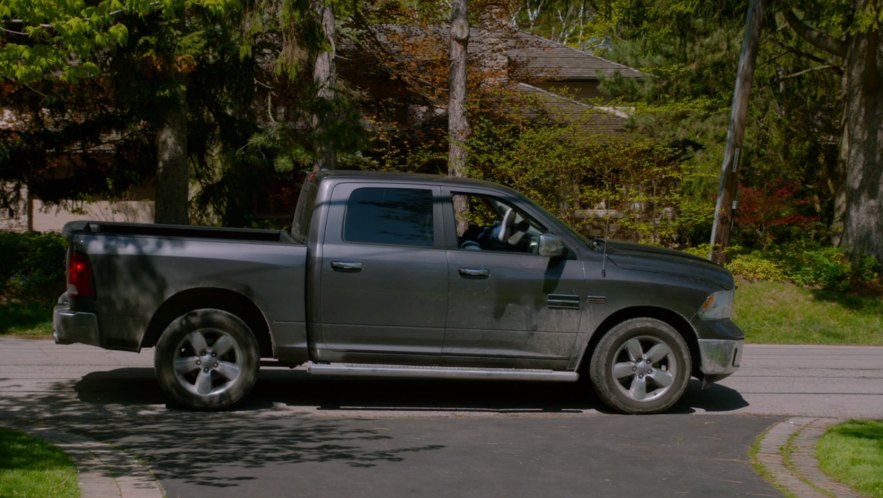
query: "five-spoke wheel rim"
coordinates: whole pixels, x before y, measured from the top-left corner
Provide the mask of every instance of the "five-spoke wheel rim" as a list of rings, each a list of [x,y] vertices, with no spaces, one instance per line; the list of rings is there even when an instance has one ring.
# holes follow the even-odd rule
[[[678,364],[674,353],[668,344],[658,338],[651,336],[636,336],[623,343],[616,352],[611,367],[611,372],[618,389],[631,400],[639,402],[647,402],[658,398],[666,393],[671,387],[677,374]]]
[[[230,389],[240,377],[243,358],[243,354],[239,344],[230,334],[218,329],[200,329],[187,334],[177,345],[174,360],[174,370],[176,379],[181,386],[190,392],[199,396],[217,395]]]

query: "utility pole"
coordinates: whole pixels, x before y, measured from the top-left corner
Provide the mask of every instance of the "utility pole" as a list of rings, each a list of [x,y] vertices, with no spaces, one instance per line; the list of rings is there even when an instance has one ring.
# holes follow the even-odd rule
[[[720,184],[716,205],[711,237],[711,250],[709,259],[719,264],[724,264],[726,259],[725,251],[728,246],[733,219],[733,213],[736,208],[736,200],[739,162],[744,138],[749,99],[762,27],[764,7],[764,0],[750,0],[748,11],[742,49],[740,56],[725,150],[721,171]]]
[[[461,177],[465,175],[467,152],[465,143],[469,135],[469,128],[466,113],[467,48],[469,39],[469,26],[467,16],[468,9],[466,0],[453,0],[450,35],[449,98],[448,112],[449,120],[449,155],[448,172],[449,176]]]

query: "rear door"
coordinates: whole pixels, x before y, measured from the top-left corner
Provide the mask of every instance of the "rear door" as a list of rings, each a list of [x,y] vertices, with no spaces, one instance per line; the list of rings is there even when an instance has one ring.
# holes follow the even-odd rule
[[[317,313],[315,322],[318,342],[315,352],[322,361],[343,361],[401,362],[441,354],[447,308],[447,260],[442,241],[441,206],[436,202],[438,187],[369,183],[339,183],[333,190],[319,257],[319,298],[315,305]]]

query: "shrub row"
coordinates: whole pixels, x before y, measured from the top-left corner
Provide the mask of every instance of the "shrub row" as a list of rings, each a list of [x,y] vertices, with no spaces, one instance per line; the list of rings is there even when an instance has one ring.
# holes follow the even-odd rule
[[[879,280],[880,267],[875,258],[869,256],[856,263],[852,262],[844,250],[840,248],[820,246],[803,243],[790,243],[771,247],[765,250],[749,249],[736,246],[729,248],[727,252],[727,268],[735,275],[752,280],[779,281],[788,281],[804,287],[815,287],[842,292],[848,290],[855,284],[869,284]],[[687,250],[696,255],[704,256],[708,255],[708,245]]]
[[[0,252],[4,261],[0,265],[0,282],[2,286],[0,297],[7,299],[52,299],[65,290],[65,254],[68,242],[58,233],[19,233],[0,231]]]

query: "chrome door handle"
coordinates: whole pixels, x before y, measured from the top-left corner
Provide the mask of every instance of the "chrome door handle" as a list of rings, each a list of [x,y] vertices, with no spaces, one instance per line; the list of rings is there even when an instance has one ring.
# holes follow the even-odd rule
[[[482,268],[459,268],[459,274],[464,277],[469,278],[488,278],[490,275],[490,271],[486,269]]]
[[[333,270],[341,272],[356,273],[361,271],[363,267],[362,262],[348,261],[332,261],[331,266]]]

